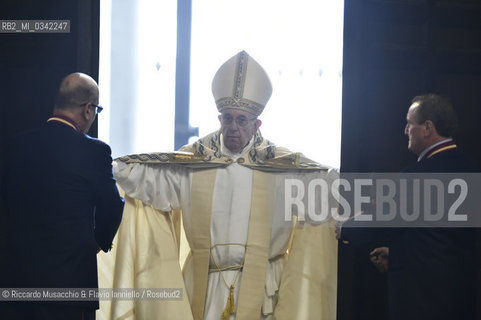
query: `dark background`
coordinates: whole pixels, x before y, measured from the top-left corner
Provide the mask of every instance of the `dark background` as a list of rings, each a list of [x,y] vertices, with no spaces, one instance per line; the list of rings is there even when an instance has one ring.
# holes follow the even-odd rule
[[[481,150],[479,141],[481,134],[481,0],[436,1],[432,0],[345,0],[341,170],[347,172],[395,172],[415,161],[415,156],[407,150],[407,138],[404,134],[405,116],[411,100],[415,95],[431,92],[446,94],[451,97],[459,116],[460,128],[455,138],[460,148],[469,153],[481,164]],[[99,0],[75,0],[16,1],[0,0],[0,20],[31,19],[67,19],[71,21],[70,34],[0,34],[0,170],[3,169],[5,144],[17,133],[36,127],[48,118],[51,113],[58,84],[65,75],[78,70],[98,79],[99,20]],[[338,320],[387,319],[386,277],[378,273],[368,260],[368,253],[376,244],[364,248],[340,243],[339,257]],[[98,127],[94,124],[89,134],[96,136]],[[43,155],[31,154],[32,162]],[[480,284],[481,276],[473,280]],[[478,298],[478,310],[481,299],[481,293]]]
[[[481,0],[435,1],[418,1],[345,0],[342,129],[341,170],[347,172],[397,172],[417,159],[407,148],[408,139],[404,134],[406,113],[412,98],[417,95],[432,92],[450,96],[458,114],[460,127],[455,137],[458,146],[472,156],[481,164]],[[359,247],[354,244],[339,243],[338,320],[387,319],[387,284],[386,277],[377,272],[368,259],[368,253],[379,244]],[[478,278],[472,280],[478,282],[478,314],[477,319],[481,319],[481,275],[478,271]],[[477,241],[478,253],[478,270],[481,270],[481,243],[478,231]]]

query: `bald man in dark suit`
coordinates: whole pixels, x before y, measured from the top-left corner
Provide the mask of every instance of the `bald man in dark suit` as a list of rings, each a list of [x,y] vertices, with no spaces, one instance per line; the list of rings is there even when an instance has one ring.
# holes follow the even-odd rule
[[[96,255],[99,250],[108,252],[121,220],[124,203],[118,192],[112,173],[111,149],[107,144],[86,135],[96,116],[103,109],[98,105],[99,93],[97,83],[90,77],[80,72],[69,75],[61,82],[52,117],[39,129],[18,136],[10,145],[6,169],[3,193],[5,197],[6,211],[5,259],[1,260],[0,287],[7,288],[98,288]],[[4,302],[0,309],[0,319],[95,319],[95,311],[99,306],[98,301],[77,301],[38,302]]]

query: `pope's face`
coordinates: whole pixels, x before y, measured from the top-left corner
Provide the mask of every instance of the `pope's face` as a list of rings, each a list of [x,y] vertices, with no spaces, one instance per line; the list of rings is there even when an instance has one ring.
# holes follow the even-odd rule
[[[221,131],[223,135],[223,140],[224,144],[231,152],[238,153],[246,146],[254,135],[261,124],[261,121],[253,114],[249,112],[237,109],[224,109],[218,117],[221,124]]]
[[[406,118],[407,122],[405,129],[405,134],[409,137],[408,148],[417,155],[421,154],[426,147],[424,141],[424,128],[425,128],[424,124],[418,124],[416,115],[416,111],[419,103],[413,103],[410,107],[407,114]]]

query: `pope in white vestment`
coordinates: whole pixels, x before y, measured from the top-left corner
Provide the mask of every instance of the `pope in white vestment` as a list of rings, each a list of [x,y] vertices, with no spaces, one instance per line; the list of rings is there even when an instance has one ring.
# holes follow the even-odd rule
[[[271,94],[270,81],[261,66],[245,52],[240,52],[221,67],[214,78],[213,92],[220,115],[221,129],[181,149],[181,152],[132,155],[117,159],[114,164],[114,173],[119,185],[125,193],[126,205],[122,223],[114,243],[113,254],[99,257],[99,287],[128,288],[156,288],[173,289],[175,299],[142,299],[102,301],[98,319],[335,319],[337,287],[337,243],[329,218],[322,223],[313,224],[296,220],[296,216],[304,216],[303,208],[286,206],[286,179],[295,179],[306,184],[314,178],[330,182],[335,178],[335,172],[302,156],[275,145],[262,137],[258,128],[261,122],[258,118]],[[320,200],[317,206],[328,206]]]

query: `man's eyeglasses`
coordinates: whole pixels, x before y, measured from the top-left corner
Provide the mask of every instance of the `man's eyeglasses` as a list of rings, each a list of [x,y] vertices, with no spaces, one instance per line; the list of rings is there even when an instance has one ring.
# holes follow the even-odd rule
[[[244,116],[240,116],[236,118],[235,117],[235,121],[238,126],[242,127],[246,126],[249,122],[257,119],[256,117],[250,119]],[[231,115],[221,115],[222,124],[226,125],[230,125],[233,123],[234,119]]]
[[[103,108],[102,106],[93,104],[91,105],[96,108],[96,112],[97,114],[102,112]]]

